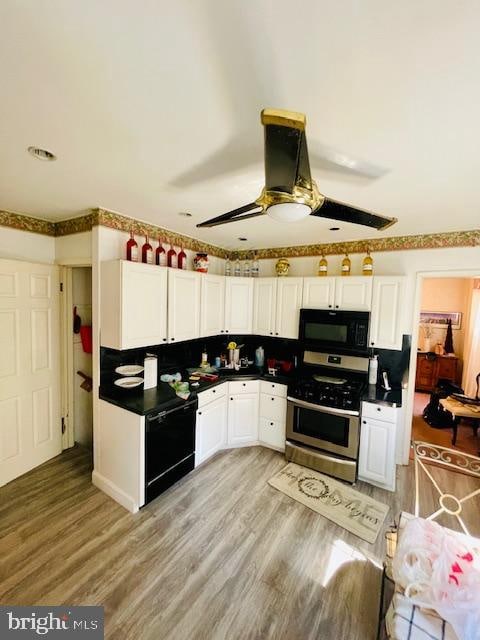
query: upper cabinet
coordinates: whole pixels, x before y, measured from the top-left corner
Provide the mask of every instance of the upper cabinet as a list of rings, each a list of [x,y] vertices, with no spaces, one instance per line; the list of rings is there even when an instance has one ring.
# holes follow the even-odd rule
[[[225,277],[220,275],[202,274],[201,281],[201,298],[200,309],[201,313],[200,330],[200,335],[203,337],[217,335],[224,332],[225,326]]]
[[[189,271],[177,269],[168,269],[168,342],[175,342],[193,339],[200,337],[200,314],[201,280],[203,274],[193,271]]]
[[[335,293],[335,277],[315,277],[304,277],[302,308],[323,309],[331,309],[334,307]]]
[[[295,277],[286,277],[277,279],[276,308],[276,319],[275,336],[298,339],[299,321],[299,314],[302,303],[303,282],[303,278]]]
[[[278,278],[273,277],[267,278],[257,278],[254,282],[254,296],[253,319],[253,334],[258,335],[273,336],[275,332],[277,285]]]
[[[367,311],[371,310],[372,290],[372,278],[363,276],[329,277],[317,277],[304,277],[304,286],[302,308],[328,309],[333,309]]]
[[[242,277],[225,277],[225,332],[231,334],[251,334],[253,322],[253,291],[254,279]]]
[[[101,262],[100,342],[102,346],[119,350],[161,344],[167,341],[167,269],[152,265],[119,260]]]
[[[372,314],[371,312],[369,343],[372,347],[398,350],[402,348],[403,316],[402,298],[404,293],[405,283],[406,278],[403,276],[374,276],[373,281]]]

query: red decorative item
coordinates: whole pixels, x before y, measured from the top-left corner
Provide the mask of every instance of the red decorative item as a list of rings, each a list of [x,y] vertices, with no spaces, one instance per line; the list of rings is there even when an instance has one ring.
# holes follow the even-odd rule
[[[181,269],[186,269],[187,267],[187,256],[182,246],[180,253],[178,255],[178,268]]]
[[[82,325],[80,329],[80,335],[82,343],[83,351],[88,354],[92,354],[92,327],[87,325]]]
[[[200,272],[207,273],[209,266],[208,254],[204,253],[197,253],[193,261],[194,269]]]
[[[142,247],[142,262],[145,263],[149,264],[153,264],[153,251],[152,247],[149,242],[148,235],[146,235],[145,238],[145,242]]]
[[[156,264],[160,266],[167,266],[167,255],[165,250],[162,245],[161,239],[159,238],[158,240],[159,244],[156,250]]]
[[[167,262],[168,266],[173,268],[177,268],[177,254],[174,249],[172,245],[170,245],[170,249],[167,254]]]
[[[138,245],[134,238],[134,233],[132,229],[130,232],[130,238],[127,242],[126,247],[126,259],[130,261],[138,262]]]

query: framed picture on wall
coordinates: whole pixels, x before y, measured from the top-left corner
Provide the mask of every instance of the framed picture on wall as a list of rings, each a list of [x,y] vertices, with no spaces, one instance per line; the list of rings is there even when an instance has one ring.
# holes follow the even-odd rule
[[[446,328],[450,319],[452,324],[452,329],[461,329],[462,313],[460,312],[434,312],[422,311],[420,314],[420,325],[430,325],[437,328]]]

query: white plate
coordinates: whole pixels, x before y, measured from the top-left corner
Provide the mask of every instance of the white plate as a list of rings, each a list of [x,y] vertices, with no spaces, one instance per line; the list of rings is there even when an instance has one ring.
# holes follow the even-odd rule
[[[144,379],[140,377],[126,377],[115,380],[114,384],[120,387],[125,388],[132,388],[136,387],[140,385],[144,382]]]
[[[144,371],[144,367],[139,365],[123,365],[116,368],[115,372],[125,376],[137,376]]]

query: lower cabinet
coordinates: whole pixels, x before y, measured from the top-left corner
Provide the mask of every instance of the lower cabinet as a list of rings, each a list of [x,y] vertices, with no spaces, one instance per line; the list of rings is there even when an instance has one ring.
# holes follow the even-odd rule
[[[225,396],[208,404],[197,411],[196,429],[195,460],[195,466],[196,466],[212,456],[226,446],[227,438],[227,400]]]
[[[400,413],[399,409],[363,402],[362,407],[358,473],[358,479],[363,480],[380,487],[391,491],[395,491],[396,463],[395,451],[397,423]]]
[[[275,449],[285,451],[286,425],[286,412],[287,408],[286,391],[286,387],[278,384],[272,385],[277,389],[272,389],[273,393],[263,393],[268,390],[269,384],[262,382],[260,397],[259,442]],[[284,394],[281,392],[285,390]]]
[[[234,446],[249,444],[258,441],[258,410],[259,402],[258,391],[251,393],[245,393],[229,394],[228,399],[228,446]]]

